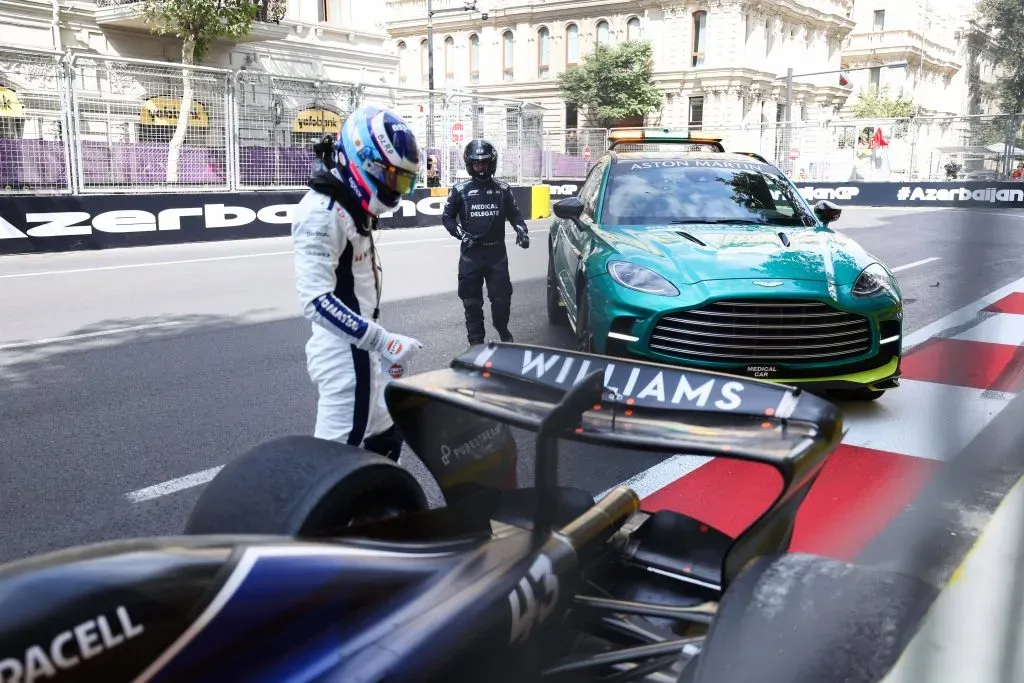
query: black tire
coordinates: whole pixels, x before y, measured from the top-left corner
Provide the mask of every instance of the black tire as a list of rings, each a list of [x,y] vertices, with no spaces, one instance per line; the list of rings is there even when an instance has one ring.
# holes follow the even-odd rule
[[[840,390],[833,393],[832,397],[838,400],[855,401],[874,401],[879,399],[885,394],[885,390],[879,391],[875,391],[868,389],[851,389],[849,390]]]
[[[820,683],[827,680],[848,683],[874,683],[883,679],[901,655],[937,594],[935,587],[905,575],[804,554],[789,554],[781,556],[759,558],[728,587],[700,655],[686,667],[696,667],[690,679],[684,674],[679,679],[699,683],[736,683],[756,680],[760,683]]]
[[[185,528],[185,534],[260,534],[298,536],[309,538],[328,537],[360,518],[380,518],[429,509],[426,497],[420,485],[410,473],[385,457],[336,442],[305,436],[288,436],[261,444],[229,462],[206,487],[193,509]]]
[[[557,280],[553,260],[553,256],[549,249],[549,261],[547,277],[547,315],[550,324],[562,327],[568,325],[568,320],[566,310],[561,304],[561,299],[557,287]]]
[[[580,278],[577,285],[577,318],[576,322],[577,344],[577,350],[586,353],[593,353],[593,336],[590,329],[589,316],[590,307],[588,294],[585,279]]]

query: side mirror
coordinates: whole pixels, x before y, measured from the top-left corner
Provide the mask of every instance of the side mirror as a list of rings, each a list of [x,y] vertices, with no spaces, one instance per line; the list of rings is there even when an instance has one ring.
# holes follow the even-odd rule
[[[561,219],[571,220],[575,221],[579,219],[583,212],[584,206],[580,199],[576,197],[570,197],[557,202],[553,207],[553,211],[556,216]]]
[[[842,213],[842,208],[832,202],[825,200],[820,200],[814,206],[814,212],[818,219],[827,226],[841,217]]]

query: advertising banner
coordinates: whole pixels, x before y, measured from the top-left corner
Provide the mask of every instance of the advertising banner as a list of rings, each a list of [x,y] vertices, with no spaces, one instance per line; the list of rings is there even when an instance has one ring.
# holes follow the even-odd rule
[[[0,254],[83,250],[283,236],[289,236],[293,209],[303,195],[302,191],[285,192],[243,192],[231,193],[0,197]],[[380,218],[380,229],[439,226],[448,191],[440,188],[421,188],[405,198],[395,212]],[[530,217],[532,193],[530,187],[514,187],[513,192],[520,209],[526,217]]]
[[[841,205],[891,207],[1024,208],[1024,182],[943,182],[900,183],[896,182],[795,183],[799,191],[808,201],[829,200]]]

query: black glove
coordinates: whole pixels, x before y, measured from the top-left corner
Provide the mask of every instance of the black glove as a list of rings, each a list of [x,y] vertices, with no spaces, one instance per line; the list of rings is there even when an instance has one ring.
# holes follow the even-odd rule
[[[517,235],[516,244],[524,249],[528,249],[530,243],[527,228],[524,226],[516,226],[515,228]]]
[[[467,232],[462,232],[461,237],[461,241],[465,246],[466,250],[472,248],[475,244],[473,239]]]

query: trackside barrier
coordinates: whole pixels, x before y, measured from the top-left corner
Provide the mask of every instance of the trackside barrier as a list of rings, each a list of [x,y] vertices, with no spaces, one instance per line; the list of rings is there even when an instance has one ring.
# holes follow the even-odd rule
[[[1015,181],[1006,182],[951,181],[943,182],[901,183],[895,182],[870,182],[820,183],[794,182],[798,189],[808,201],[829,200],[841,205],[858,206],[894,207],[920,206],[924,207],[1003,208],[1024,208],[1024,182]],[[553,202],[577,195],[584,181],[580,180],[543,179],[543,183],[547,185]]]
[[[301,191],[270,191],[262,192],[126,195],[24,196],[5,197],[0,203],[0,254],[39,253],[286,236],[290,234],[292,209],[305,193]],[[445,188],[420,188],[404,199],[396,211],[381,217],[381,229],[437,226],[449,191]],[[547,186],[512,186],[516,201],[525,218],[545,218],[551,214]]]
[[[1006,208],[1024,209],[1024,182],[974,182],[952,181],[945,182],[901,183],[897,182],[833,183],[795,183],[796,187],[808,201],[828,200],[840,205],[886,207],[917,207]]]

